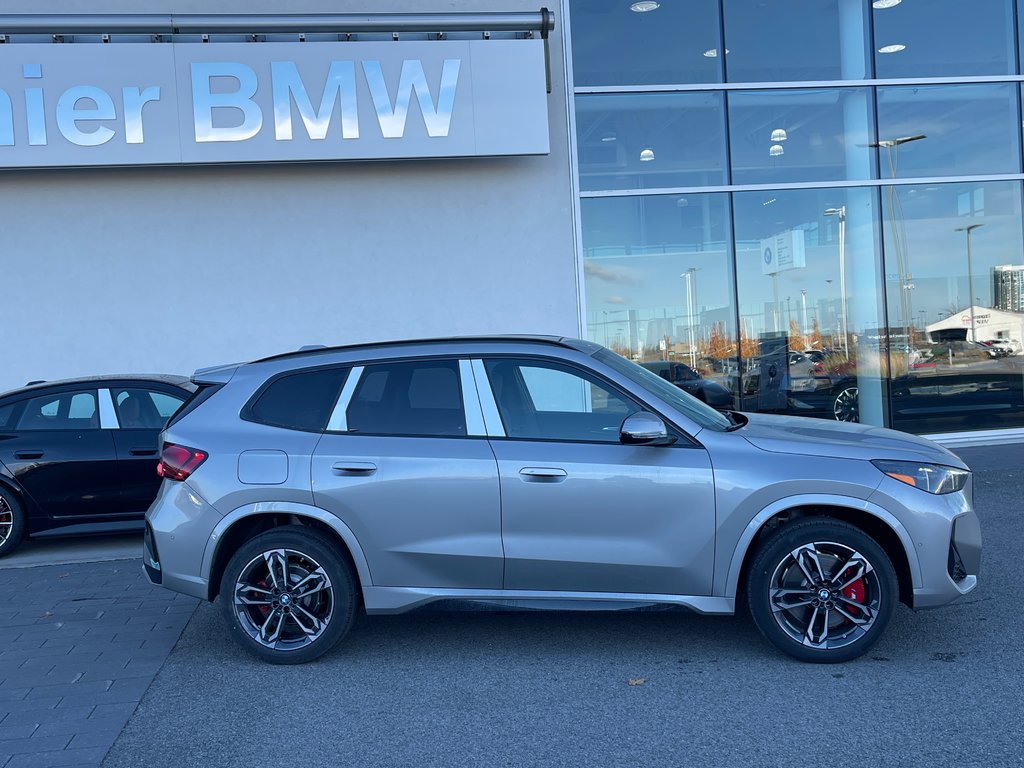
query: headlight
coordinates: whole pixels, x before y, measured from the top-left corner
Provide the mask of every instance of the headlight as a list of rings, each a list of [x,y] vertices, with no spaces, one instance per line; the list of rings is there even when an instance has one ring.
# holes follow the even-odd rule
[[[903,461],[873,460],[871,463],[882,472],[892,478],[933,494],[944,494],[960,491],[965,485],[970,473],[969,471],[943,465]]]

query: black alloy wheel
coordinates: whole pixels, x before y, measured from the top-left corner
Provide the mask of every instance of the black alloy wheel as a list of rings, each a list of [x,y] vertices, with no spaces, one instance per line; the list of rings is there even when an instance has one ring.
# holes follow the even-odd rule
[[[11,492],[5,488],[0,487],[0,557],[8,555],[18,547],[24,535],[25,525],[24,514],[20,504]]]
[[[328,538],[314,529],[303,526],[286,526],[269,531],[250,540],[233,555],[222,577],[220,594],[229,630],[240,645],[264,661],[280,664],[296,664],[311,661],[330,651],[348,632],[354,620],[356,601],[355,580],[348,564]]]
[[[750,567],[747,586],[748,601],[755,623],[768,640],[785,653],[801,661],[821,663],[845,662],[861,656],[879,640],[891,618],[898,600],[898,581],[891,561],[875,541],[855,526],[830,518],[810,518],[782,525],[761,545]]]
[[[839,421],[852,422],[859,422],[859,388],[855,385],[848,385],[841,388],[834,397],[832,405],[832,410],[834,418]]]

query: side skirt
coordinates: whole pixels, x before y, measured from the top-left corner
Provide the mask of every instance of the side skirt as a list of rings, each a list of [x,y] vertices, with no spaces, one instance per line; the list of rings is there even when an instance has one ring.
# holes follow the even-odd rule
[[[449,600],[455,601],[496,603],[512,608],[559,610],[619,610],[656,605],[684,607],[701,614],[729,615],[735,613],[735,598],[721,597],[628,593],[568,592],[550,592],[523,590],[432,589],[426,588],[377,587],[365,587],[363,591],[365,608],[368,614],[397,614],[435,602]]]

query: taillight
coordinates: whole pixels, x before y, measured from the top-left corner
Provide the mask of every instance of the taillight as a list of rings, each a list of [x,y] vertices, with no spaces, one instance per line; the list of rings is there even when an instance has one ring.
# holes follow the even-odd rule
[[[185,446],[169,443],[165,443],[162,450],[160,460],[157,466],[157,474],[162,477],[173,480],[182,481],[188,478],[209,456],[206,452]]]

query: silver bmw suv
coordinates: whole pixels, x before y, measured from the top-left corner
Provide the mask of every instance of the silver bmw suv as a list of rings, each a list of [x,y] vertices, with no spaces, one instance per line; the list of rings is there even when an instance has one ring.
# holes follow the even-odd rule
[[[764,637],[785,653],[809,662],[841,662],[860,656],[880,638],[899,600],[918,610],[948,603],[976,587],[981,551],[980,523],[972,507],[971,473],[957,456],[924,439],[876,427],[790,417],[717,412],[649,371],[594,343],[558,337],[498,337],[415,341],[309,350],[196,372],[197,393],[170,421],[163,434],[160,493],[146,515],[145,568],[153,583],[210,601],[219,596],[230,631],[244,647],[269,663],[303,663],[325,654],[346,635],[360,606],[370,613],[398,613],[438,600],[501,602],[519,607],[675,605],[708,614],[731,614],[744,599]]]

